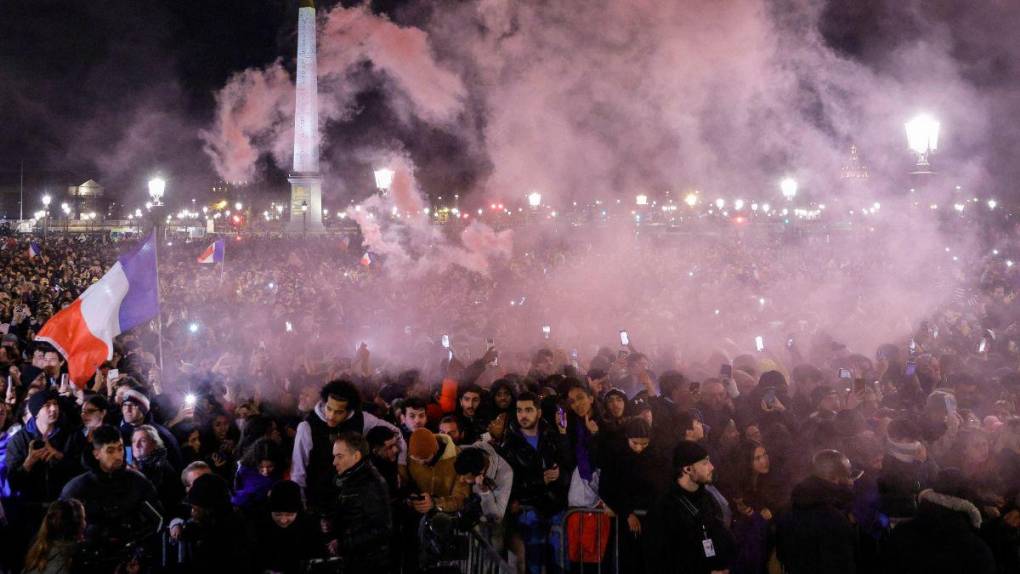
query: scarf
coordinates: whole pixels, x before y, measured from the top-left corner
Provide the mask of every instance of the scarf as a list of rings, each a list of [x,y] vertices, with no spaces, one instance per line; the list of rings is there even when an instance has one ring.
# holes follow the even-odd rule
[[[919,461],[924,447],[920,441],[896,441],[892,439],[887,439],[886,452],[895,459],[905,463],[911,463]]]

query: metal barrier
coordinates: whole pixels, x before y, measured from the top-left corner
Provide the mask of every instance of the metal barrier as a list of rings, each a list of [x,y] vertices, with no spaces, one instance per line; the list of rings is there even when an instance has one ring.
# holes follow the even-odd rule
[[[477,527],[471,531],[460,534],[467,537],[467,554],[465,558],[457,561],[457,566],[463,574],[515,574],[515,572],[490,543],[484,538]]]
[[[605,508],[570,508],[565,512],[560,528],[562,528],[560,566],[564,572],[590,572],[594,569],[597,574],[603,574],[603,564],[610,560],[606,567],[612,566],[611,574],[619,574],[619,517]],[[611,531],[613,538],[613,546],[609,549],[608,544],[605,553],[600,556],[598,561],[594,563],[585,562],[584,536],[585,530],[584,515],[606,515],[610,517],[611,521],[605,536],[609,536]],[[569,526],[569,518],[575,515],[579,515],[579,527],[576,533],[579,538],[576,542],[581,549],[580,562],[570,562],[568,554],[571,543],[571,532]],[[596,520],[595,547],[601,550],[603,538],[602,520]],[[577,565],[576,569],[571,567]]]

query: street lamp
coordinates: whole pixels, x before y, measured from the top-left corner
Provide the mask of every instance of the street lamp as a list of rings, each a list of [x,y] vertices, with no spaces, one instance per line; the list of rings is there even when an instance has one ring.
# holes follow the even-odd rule
[[[388,192],[391,188],[395,172],[391,169],[387,168],[379,168],[374,171],[374,178],[377,189],[383,193]]]
[[[788,200],[792,200],[797,194],[799,186],[797,181],[791,177],[786,177],[780,181],[780,187],[782,195]]]
[[[648,196],[644,194],[640,194],[636,196],[636,204],[639,206],[646,206],[648,203]]]
[[[940,127],[940,123],[929,114],[919,114],[905,124],[908,142],[908,146],[918,157],[916,166],[921,167],[929,167],[929,155],[937,150]]]
[[[155,177],[148,181],[148,193],[152,199],[152,203],[154,206],[158,206],[162,205],[161,200],[165,192],[166,182],[163,178]]]
[[[687,194],[684,199],[685,203],[691,208],[695,207],[698,202],[698,197],[696,193],[692,192]]]
[[[541,205],[542,199],[542,195],[537,192],[533,192],[527,196],[529,206],[532,208],[537,208]]]

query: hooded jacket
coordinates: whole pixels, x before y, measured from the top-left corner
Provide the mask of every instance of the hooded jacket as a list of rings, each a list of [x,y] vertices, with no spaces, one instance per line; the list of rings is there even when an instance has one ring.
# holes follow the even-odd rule
[[[420,493],[427,493],[431,495],[437,508],[445,512],[458,512],[462,507],[465,500],[471,493],[471,487],[459,481],[454,466],[457,455],[457,447],[447,435],[441,434],[434,435],[439,443],[439,450],[429,464],[423,464],[413,461],[409,461],[408,470],[412,479]]]
[[[310,506],[322,505],[330,492],[331,482],[335,474],[332,464],[332,449],[333,439],[344,431],[349,430],[367,435],[368,431],[377,426],[385,426],[397,433],[400,450],[397,464],[406,465],[406,444],[399,430],[391,424],[371,414],[360,410],[352,413],[348,418],[332,430],[326,424],[321,400],[297,427],[291,462],[291,479],[301,487]]]
[[[886,572],[900,574],[934,574],[966,572],[970,574],[994,574],[997,570],[992,551],[977,533],[982,521],[980,512],[974,504],[964,499],[938,493],[933,490],[926,490],[920,493],[918,510],[915,518],[896,527],[884,547],[880,561]]]
[[[812,476],[795,486],[791,497],[792,508],[778,518],[777,539],[778,556],[788,574],[852,574],[856,573],[857,532],[848,517],[853,495],[852,490]]]

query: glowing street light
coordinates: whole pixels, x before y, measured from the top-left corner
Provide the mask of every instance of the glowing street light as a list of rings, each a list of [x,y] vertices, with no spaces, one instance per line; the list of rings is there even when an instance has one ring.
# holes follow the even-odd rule
[[[745,203],[743,199],[736,199],[734,202],[734,209],[738,211],[742,210],[745,205]]]
[[[917,166],[929,166],[929,154],[937,150],[938,141],[940,130],[940,123],[929,114],[919,114],[905,124],[909,148],[918,155]]]
[[[148,181],[148,192],[152,200],[152,204],[156,206],[161,206],[161,200],[165,192],[166,182],[163,178],[155,177]]]
[[[796,196],[799,187],[797,181],[791,177],[785,177],[780,182],[780,189],[782,194],[787,200],[791,200]]]
[[[527,198],[529,206],[533,208],[537,208],[541,205],[542,197],[540,193],[536,192],[532,192]]]
[[[997,201],[994,199],[990,199],[987,201],[987,205],[990,210],[992,210],[996,209],[997,205]]]
[[[240,211],[241,211],[243,207],[243,203],[239,201],[234,204],[235,210]]]
[[[717,209],[722,210],[725,206],[726,203],[724,198],[719,198],[715,201],[715,205]]]
[[[692,192],[685,195],[684,201],[688,206],[693,208],[697,205],[698,201],[698,197],[696,193]]]
[[[65,202],[61,204],[61,209],[64,213],[65,215],[69,215],[71,210],[70,205]]]
[[[636,196],[636,204],[640,206],[644,206],[648,204],[648,196],[644,194],[640,194]]]
[[[388,192],[392,185],[395,172],[391,169],[387,168],[379,168],[374,171],[374,176],[377,189],[384,193]]]

